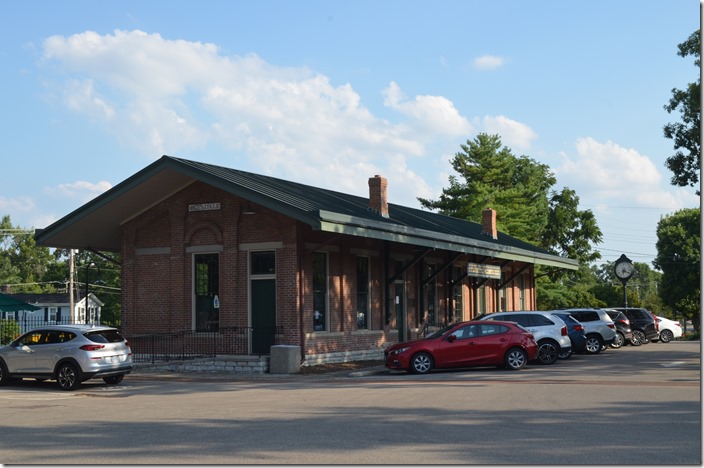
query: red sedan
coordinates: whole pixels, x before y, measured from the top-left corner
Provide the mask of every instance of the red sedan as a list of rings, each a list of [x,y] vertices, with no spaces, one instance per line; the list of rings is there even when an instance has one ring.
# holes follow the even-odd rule
[[[395,344],[385,351],[385,366],[390,369],[395,369],[422,374],[430,372],[434,368],[444,368],[482,366],[499,366],[514,370],[522,369],[529,361],[537,358],[538,347],[531,333],[514,322],[492,321],[471,321],[448,326],[430,335],[423,339]]]

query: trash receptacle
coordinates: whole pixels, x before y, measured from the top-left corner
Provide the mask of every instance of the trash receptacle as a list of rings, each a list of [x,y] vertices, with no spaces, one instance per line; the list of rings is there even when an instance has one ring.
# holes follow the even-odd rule
[[[270,367],[269,372],[272,374],[290,374],[299,372],[300,368],[300,346],[292,345],[275,345],[270,347]]]

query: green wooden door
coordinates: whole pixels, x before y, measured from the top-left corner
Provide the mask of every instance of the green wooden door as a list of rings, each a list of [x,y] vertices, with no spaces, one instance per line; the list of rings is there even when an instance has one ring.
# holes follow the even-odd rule
[[[251,292],[251,299],[252,347],[252,353],[257,354],[269,354],[271,346],[275,344],[276,324],[276,294],[275,279],[252,279],[250,288]]]

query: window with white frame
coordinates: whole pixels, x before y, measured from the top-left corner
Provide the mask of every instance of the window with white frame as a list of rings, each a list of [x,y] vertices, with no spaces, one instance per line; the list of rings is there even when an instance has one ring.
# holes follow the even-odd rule
[[[357,290],[357,329],[361,330],[371,328],[370,312],[370,283],[369,258],[367,257],[357,256],[357,280],[356,284]]]
[[[453,267],[453,283],[457,282],[453,289],[452,315],[450,318],[450,323],[462,321],[464,307],[463,294],[463,282],[458,280],[463,277],[464,271],[462,267]]]
[[[313,293],[314,331],[326,331],[328,328],[328,258],[326,252],[313,252],[313,275],[312,279]]]
[[[486,288],[485,286],[481,286],[478,290],[478,310],[479,314],[485,314],[487,311],[487,293]]]
[[[426,310],[427,312],[427,323],[430,325],[437,325],[436,303],[437,299],[436,282],[434,278],[425,285]],[[425,277],[432,277],[435,275],[436,265],[432,264],[427,264]]]
[[[518,278],[518,293],[519,297],[518,299],[520,310],[526,310],[525,297],[525,290],[524,275],[519,275]]]
[[[48,310],[48,321],[54,323],[57,321],[58,309],[57,307],[49,307]]]

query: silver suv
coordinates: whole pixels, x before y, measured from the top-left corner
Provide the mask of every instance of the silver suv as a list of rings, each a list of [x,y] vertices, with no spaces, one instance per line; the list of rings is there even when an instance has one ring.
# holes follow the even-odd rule
[[[577,320],[584,326],[587,340],[585,351],[590,354],[597,354],[613,343],[616,337],[616,325],[605,310],[597,308],[574,308],[572,309],[562,309],[556,312],[568,313]]]
[[[0,384],[4,384],[15,378],[34,378],[40,381],[55,379],[62,390],[73,390],[79,387],[82,382],[94,378],[102,378],[107,384],[118,384],[132,369],[132,354],[129,344],[116,328],[92,325],[66,325],[64,326],[48,326],[29,331],[6,346],[0,347]]]
[[[571,353],[571,342],[568,335],[568,330],[566,324],[558,317],[546,312],[536,311],[518,311],[516,312],[501,312],[493,313],[480,317],[479,320],[494,320],[509,321],[517,323],[532,333],[538,345],[538,360],[543,364],[552,364],[558,359],[558,355]]]

